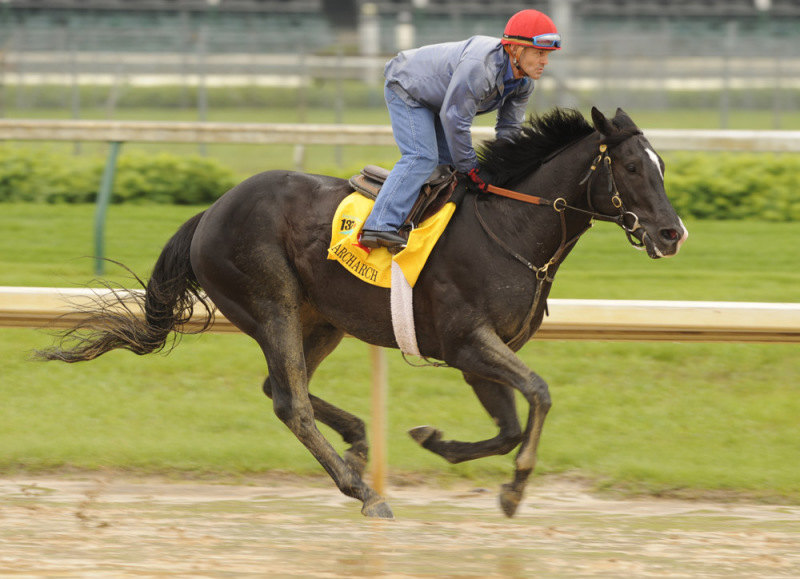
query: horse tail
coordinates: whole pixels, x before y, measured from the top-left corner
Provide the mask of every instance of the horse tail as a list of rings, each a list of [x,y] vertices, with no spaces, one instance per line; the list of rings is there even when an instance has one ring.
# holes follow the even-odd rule
[[[199,333],[208,329],[213,322],[214,307],[203,293],[191,265],[189,253],[192,239],[202,216],[202,212],[182,225],[164,247],[146,284],[132,272],[133,277],[143,289],[131,291],[106,286],[106,291],[96,292],[87,305],[76,308],[83,316],[80,322],[57,335],[57,342],[53,347],[33,353],[35,358],[45,360],[58,360],[71,363],[91,360],[114,349],[123,349],[142,355],[164,350],[171,351],[177,344],[180,335],[187,333]],[[204,323],[199,329],[191,330],[185,327],[199,303],[206,311]]]

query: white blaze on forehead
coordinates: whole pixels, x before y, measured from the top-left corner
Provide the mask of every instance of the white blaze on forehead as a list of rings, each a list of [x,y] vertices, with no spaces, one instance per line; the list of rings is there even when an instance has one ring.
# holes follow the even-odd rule
[[[664,177],[659,160],[658,156],[653,150],[649,148],[644,148],[647,154],[653,162],[658,170],[663,182]]]

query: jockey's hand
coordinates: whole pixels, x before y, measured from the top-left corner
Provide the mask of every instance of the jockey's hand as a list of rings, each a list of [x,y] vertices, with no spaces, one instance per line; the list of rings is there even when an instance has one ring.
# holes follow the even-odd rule
[[[472,168],[467,174],[467,176],[472,183],[473,187],[484,193],[488,192],[488,175],[486,171],[478,168]]]

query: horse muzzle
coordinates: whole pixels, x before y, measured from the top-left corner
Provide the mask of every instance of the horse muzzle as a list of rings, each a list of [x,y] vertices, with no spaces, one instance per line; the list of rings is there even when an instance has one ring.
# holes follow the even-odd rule
[[[638,249],[645,250],[650,258],[655,259],[672,257],[678,253],[682,245],[688,237],[688,231],[680,218],[678,218],[679,225],[671,227],[649,227],[639,224],[638,219],[636,221],[636,227],[629,229],[625,224],[623,227],[628,235],[638,240],[639,244],[631,243]]]

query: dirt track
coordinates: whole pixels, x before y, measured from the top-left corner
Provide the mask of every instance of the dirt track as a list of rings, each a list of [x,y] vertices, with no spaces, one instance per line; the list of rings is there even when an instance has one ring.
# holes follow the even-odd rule
[[[800,507],[694,502],[655,499],[607,500],[590,496],[577,484],[538,478],[514,519],[503,518],[496,503],[496,489],[431,489],[423,486],[391,488],[387,494],[397,519],[393,521],[364,520],[357,503],[339,495],[327,481],[264,481],[255,486],[132,480],[115,475],[82,479],[21,477],[0,479],[0,577],[155,577],[521,577],[795,577],[800,576]]]

